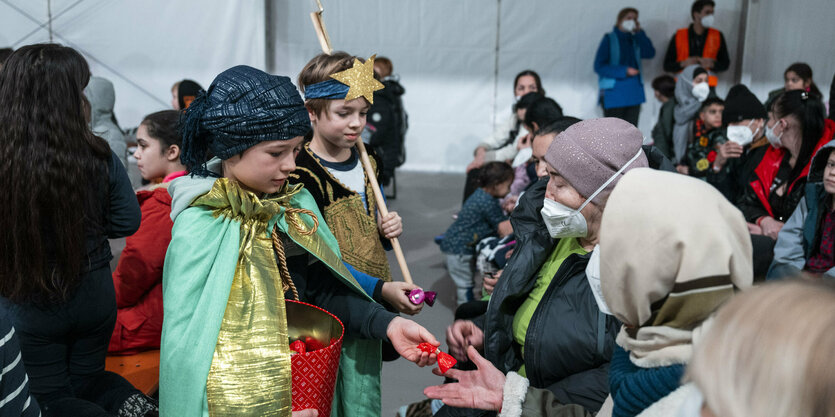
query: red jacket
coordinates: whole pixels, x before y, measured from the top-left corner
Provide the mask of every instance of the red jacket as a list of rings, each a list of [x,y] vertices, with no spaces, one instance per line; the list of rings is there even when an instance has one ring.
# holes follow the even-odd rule
[[[778,172],[784,156],[788,152],[783,148],[776,148],[769,146],[763,158],[755,170],[755,178],[750,184],[758,199],[770,216],[774,216],[773,210],[769,201],[771,187]],[[823,134],[816,145],[811,155],[814,156],[820,148],[831,140],[835,134],[835,121],[825,119]],[[786,194],[790,194],[799,180],[805,180],[810,168],[812,158],[810,158],[800,175],[787,187]]]
[[[163,265],[167,248],[170,242],[173,223],[170,217],[171,205],[171,198],[167,190],[167,182],[154,189],[136,192],[142,214],[141,225],[137,232],[126,239],[126,246],[122,252],[116,270],[112,273],[115,289],[118,309],[117,322],[110,343],[109,352],[117,354],[132,354],[146,350],[159,348],[163,318],[162,283]]]

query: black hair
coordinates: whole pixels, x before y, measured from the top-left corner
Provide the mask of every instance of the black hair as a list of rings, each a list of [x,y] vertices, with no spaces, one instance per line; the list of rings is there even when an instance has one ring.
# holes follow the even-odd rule
[[[701,112],[708,108],[710,106],[716,104],[724,106],[725,102],[721,99],[717,97],[709,97],[701,104],[699,112]]]
[[[0,48],[0,67],[2,67],[4,63],[13,52],[14,50],[11,48]]]
[[[800,62],[796,62],[789,66],[784,72],[784,79],[789,72],[793,72],[799,76],[802,80],[810,83],[809,92],[818,96],[822,97],[823,95],[813,80],[813,73],[811,68],[808,64]]]
[[[83,92],[90,78],[89,66],[84,58],[74,49],[56,44],[35,44],[22,47],[10,55],[0,72],[0,145],[0,188],[8,194],[0,209],[0,295],[14,302],[33,302],[46,305],[65,301],[83,278],[82,266],[88,263],[84,241],[85,236],[105,235],[104,220],[106,213],[99,196],[107,192],[108,164],[112,154],[106,141],[93,135],[88,125],[89,104]]]
[[[781,93],[774,101],[771,109],[775,119],[793,116],[799,121],[802,131],[800,152],[797,156],[796,163],[789,176],[790,184],[797,178],[812,158],[814,150],[824,131],[824,107],[820,96],[800,90],[794,90]]]
[[[529,109],[533,103],[541,97],[543,97],[543,94],[536,92],[529,92],[524,95],[514,104],[513,109],[515,111],[523,109]]]
[[[481,187],[489,187],[514,179],[514,170],[508,163],[500,161],[493,161],[484,164],[482,167],[478,177],[478,185]]]
[[[531,70],[524,70],[516,75],[513,85],[514,92],[520,78],[524,76],[531,76],[535,79],[535,83],[537,87],[537,92],[543,95],[546,93],[542,85],[540,76],[535,71]]]
[[[561,106],[554,100],[548,97],[540,97],[529,106],[526,112],[524,123],[528,128],[528,130],[533,131],[533,123],[536,123],[537,127],[542,127],[564,116]]]
[[[657,77],[652,81],[652,88],[658,91],[663,96],[669,98],[673,98],[675,94],[675,85],[676,81],[672,76],[665,74]]]
[[[161,142],[161,151],[164,153],[172,144],[182,148],[182,137],[178,129],[180,112],[175,110],[164,110],[147,115],[140,124],[145,126],[150,137]]]
[[[697,13],[701,13],[705,7],[710,6],[715,8],[715,2],[712,0],[697,0],[692,4],[691,11],[691,20],[693,15]]]
[[[582,121],[582,119],[577,118],[570,116],[564,116],[546,125],[535,132],[535,136],[539,136],[549,134],[558,134],[564,131],[569,127],[577,123]]]
[[[829,119],[834,120],[835,120],[835,74],[834,74],[830,89],[829,104]]]

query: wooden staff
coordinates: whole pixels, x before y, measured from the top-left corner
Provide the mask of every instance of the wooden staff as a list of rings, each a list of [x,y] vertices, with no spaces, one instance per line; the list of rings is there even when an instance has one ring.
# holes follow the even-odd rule
[[[389,213],[374,171],[364,144],[361,137],[358,137],[357,146],[363,166],[369,179],[376,202],[381,216],[386,217]],[[404,281],[410,284],[414,284],[401,247],[397,237],[389,239],[403,275]]]
[[[357,146],[360,155],[361,161],[370,183],[379,212],[382,217],[386,217],[389,213],[373,168],[361,137],[357,137]],[[323,7],[320,0],[317,0],[318,10],[310,14],[321,47],[324,53],[330,55],[333,50],[326,30],[322,19]],[[390,241],[405,282],[413,285],[413,281],[406,262],[404,254],[397,238],[392,238]]]

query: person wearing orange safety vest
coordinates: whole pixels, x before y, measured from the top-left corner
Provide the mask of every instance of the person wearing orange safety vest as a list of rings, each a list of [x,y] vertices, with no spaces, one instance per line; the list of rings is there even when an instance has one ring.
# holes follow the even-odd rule
[[[687,66],[696,64],[708,70],[710,74],[708,82],[711,87],[715,87],[717,83],[715,73],[727,70],[730,64],[726,43],[723,34],[713,27],[714,23],[714,11],[715,3],[711,0],[696,0],[691,7],[691,16],[694,22],[688,27],[677,30],[670,41],[664,60],[664,71],[677,73]]]

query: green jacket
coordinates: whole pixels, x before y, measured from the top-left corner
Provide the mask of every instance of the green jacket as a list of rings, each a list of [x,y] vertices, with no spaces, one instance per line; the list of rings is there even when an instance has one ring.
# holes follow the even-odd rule
[[[676,104],[675,98],[671,98],[662,105],[657,122],[652,131],[652,137],[654,141],[654,146],[660,151],[669,159],[674,160],[673,141],[674,111]]]

